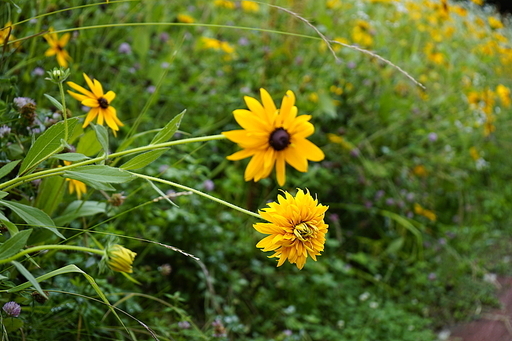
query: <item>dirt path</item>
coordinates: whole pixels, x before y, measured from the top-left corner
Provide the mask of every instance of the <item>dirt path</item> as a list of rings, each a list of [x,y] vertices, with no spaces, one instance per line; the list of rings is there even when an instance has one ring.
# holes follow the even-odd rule
[[[500,289],[499,294],[499,298],[502,305],[502,309],[498,309],[482,314],[480,319],[478,320],[454,327],[451,331],[449,341],[512,341],[512,278],[498,278],[497,283]]]

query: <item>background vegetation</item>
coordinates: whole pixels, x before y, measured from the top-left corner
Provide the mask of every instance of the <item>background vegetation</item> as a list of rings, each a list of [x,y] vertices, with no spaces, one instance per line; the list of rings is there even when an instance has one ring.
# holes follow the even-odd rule
[[[325,251],[316,263],[310,260],[301,272],[288,263],[279,268],[254,246],[261,237],[252,227],[254,219],[199,196],[180,191],[172,200],[180,207],[169,205],[149,184],[139,180],[115,185],[115,193],[89,189],[82,199],[95,208],[66,217],[77,197],[46,179],[9,193],[8,199],[40,208],[53,218],[69,242],[84,244],[106,243],[112,235],[137,254],[131,280],[119,273],[99,272],[98,258],[85,253],[53,252],[37,257],[38,266],[26,261],[24,266],[37,276],[73,263],[91,275],[111,302],[134,318],[119,314],[128,328],[124,329],[83,276],[61,275],[40,284],[51,294],[43,304],[36,300],[32,290],[2,295],[2,302],[15,301],[21,304],[22,329],[3,313],[3,339],[60,340],[152,339],[148,331],[135,318],[152,329],[160,340],[435,340],[439,329],[474,317],[498,303],[493,295],[495,274],[509,274],[510,259],[511,142],[510,97],[512,57],[510,24],[491,8],[476,4],[435,0],[270,1],[266,2],[193,1],[173,2],[152,0],[91,3],[76,1],[1,1],[0,25],[16,24],[10,34],[19,40],[3,45],[0,82],[1,127],[11,127],[10,133],[0,129],[1,163],[23,158],[34,138],[62,115],[44,93],[59,98],[58,87],[45,80],[45,71],[57,66],[56,58],[44,56],[49,44],[41,35],[53,27],[59,36],[69,31],[72,37],[65,48],[71,56],[69,80],[82,85],[84,72],[117,94],[114,105],[124,126],[110,141],[110,150],[149,144],[155,132],[182,111],[187,110],[175,139],[216,134],[238,128],[231,111],[245,107],[243,96],[259,97],[259,88],[266,88],[277,103],[289,88],[296,93],[299,114],[312,114],[316,132],[310,139],[326,153],[325,161],[311,164],[306,174],[288,168],[285,190],[307,188],[329,207],[327,222],[330,226]],[[246,162],[225,160],[238,148],[226,140],[176,146],[142,170],[146,173],[195,188],[255,212],[280,193],[273,176],[256,183],[243,181]],[[17,97],[29,97],[36,102],[38,123],[27,130],[13,101]],[[3,267],[2,290],[26,281],[16,268]],[[374,52],[369,54],[333,42],[334,56],[319,35]],[[82,105],[68,96],[67,104],[72,117],[84,116]],[[23,224],[7,208],[2,213],[23,228]],[[78,144],[73,147],[87,155],[99,152]],[[171,245],[199,258],[190,257],[157,243]],[[424,85],[425,89],[387,61],[392,62]],[[57,198],[52,208],[42,195]],[[161,191],[179,190],[158,185]],[[82,131],[94,138],[91,128]]]

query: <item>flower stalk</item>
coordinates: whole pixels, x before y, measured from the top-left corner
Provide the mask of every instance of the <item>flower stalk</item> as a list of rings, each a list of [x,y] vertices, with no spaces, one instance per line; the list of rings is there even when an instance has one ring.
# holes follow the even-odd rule
[[[158,182],[187,191],[189,191],[221,204],[238,211],[251,216],[259,219],[263,219],[261,215],[245,209],[210,195],[202,192],[193,188],[189,187],[176,183],[163,179],[145,175],[136,173],[130,172],[131,174],[144,179],[156,182]]]
[[[105,159],[110,159],[157,149],[170,147],[183,144],[199,142],[203,142],[226,139],[226,137],[222,135],[211,135],[213,136],[208,136],[185,139],[165,142],[157,144],[152,144],[123,151],[110,154],[106,156],[102,156],[75,163],[71,165],[55,168],[45,170],[35,173],[28,174],[24,176],[12,179],[1,184],[0,185],[0,190],[7,191],[23,183],[56,175],[60,175],[64,173],[64,171],[78,167],[92,164],[104,161]]]

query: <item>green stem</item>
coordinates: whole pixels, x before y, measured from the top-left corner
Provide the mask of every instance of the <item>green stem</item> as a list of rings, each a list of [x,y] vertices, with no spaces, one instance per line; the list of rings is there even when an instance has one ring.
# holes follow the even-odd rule
[[[188,191],[189,191],[202,196],[206,198],[231,208],[243,213],[259,219],[263,219],[259,214],[252,212],[230,203],[202,192],[193,188],[188,187],[183,185],[159,178],[154,177],[136,173],[130,172],[132,174],[140,178],[146,179],[151,181],[158,182],[175,187]]]
[[[0,184],[0,189],[6,191],[22,183],[46,177],[52,176],[70,169],[103,161],[105,160],[105,155],[66,166],[44,170],[39,172],[30,174],[17,178],[15,178]],[[169,147],[177,145],[198,142],[206,142],[208,141],[225,139],[225,135],[211,135],[213,136],[199,137],[179,140],[150,145],[110,154],[107,157],[107,159],[114,159],[114,158],[156,149]]]
[[[8,258],[2,259],[0,260],[0,264],[8,263],[24,255],[45,250],[55,249],[58,250],[65,250],[78,251],[94,253],[104,256],[106,251],[97,249],[85,247],[68,245],[41,245],[26,249]]]
[[[67,144],[69,134],[68,130],[67,113],[65,96],[64,89],[62,82],[59,82],[58,84],[60,92],[62,105],[63,109],[63,113],[62,114],[64,119],[65,131],[65,136],[64,140]]]

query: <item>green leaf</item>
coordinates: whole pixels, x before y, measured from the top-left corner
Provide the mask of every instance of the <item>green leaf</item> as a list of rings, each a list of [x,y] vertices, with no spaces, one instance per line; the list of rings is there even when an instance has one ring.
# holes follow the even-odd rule
[[[141,154],[134,157],[119,167],[120,169],[131,170],[142,168],[148,165],[160,157],[167,149],[159,149]]]
[[[48,98],[53,105],[62,112],[64,111],[63,108],[62,104],[56,99],[53,97],[47,94],[44,94],[45,97]]]
[[[79,140],[76,147],[76,152],[89,156],[95,155],[103,148],[99,141],[97,137],[96,131],[94,130],[87,130],[82,136]]]
[[[24,326],[24,321],[19,318],[12,317],[8,317],[3,319],[2,323],[5,328],[6,333],[11,333],[16,331]]]
[[[43,297],[48,298],[35,278],[21,263],[14,261],[11,262],[18,270]]]
[[[55,228],[55,225],[51,218],[44,212],[37,208],[29,206],[14,202],[9,202],[0,200],[0,204],[9,208],[14,212],[29,225],[34,226],[41,227],[49,230],[64,240],[64,236]]]
[[[2,222],[4,224],[11,235],[12,236],[13,236],[19,232],[18,227],[17,229],[16,225],[11,222],[0,212],[0,222]]]
[[[38,277],[35,280],[36,283],[41,282],[48,279],[59,275],[71,273],[79,273],[83,275],[87,280],[91,286],[96,292],[103,302],[108,306],[110,310],[116,317],[122,326],[126,328],[124,324],[113,307],[108,300],[106,296],[102,291],[93,278],[75,265],[71,264]],[[8,293],[17,292],[28,288],[33,284],[30,281],[6,290]],[[150,332],[152,330],[148,329]]]
[[[15,255],[25,246],[30,235],[33,229],[27,229],[29,230],[24,230],[14,235],[1,245],[0,246],[0,259],[5,259]]]
[[[1,168],[0,169],[0,179],[2,178],[11,172],[21,160],[14,160],[16,161],[12,161],[6,164]]]
[[[62,149],[61,139],[64,139],[65,135],[65,122],[61,121],[53,125],[40,136],[38,138],[29,150],[21,165],[19,173],[20,176],[32,171],[42,162]],[[77,119],[67,119],[69,131],[72,131],[77,123]]]
[[[105,154],[109,153],[108,152],[108,144],[109,146],[108,139],[108,132],[106,128],[104,126],[91,123],[91,125],[94,130],[96,134],[97,139],[103,149]]]
[[[97,182],[108,183],[123,183],[128,182],[136,178],[135,176],[128,172],[117,168],[104,165],[92,165],[88,166],[82,166],[74,168],[71,170],[65,171],[63,177],[70,178],[82,181],[86,181],[93,180]]]
[[[64,153],[60,154],[56,154],[51,157],[53,158],[61,160],[73,162],[77,162],[85,160],[90,159],[90,158],[80,153]]]
[[[42,210],[46,213],[51,216],[55,210],[62,201],[65,191],[65,181],[62,177],[56,176],[46,178],[42,179],[34,205],[36,207]]]
[[[153,139],[150,144],[152,145],[153,144],[162,143],[167,141],[172,137],[179,127],[182,119],[186,111],[187,110],[183,110],[183,111],[172,119]]]
[[[94,201],[81,201],[77,200],[69,204],[62,214],[58,217],[54,219],[56,224],[60,226],[65,225],[79,217],[91,216],[97,214],[106,212],[107,207],[106,203]]]
[[[9,193],[8,192],[0,191],[0,199],[1,199],[8,195]]]

